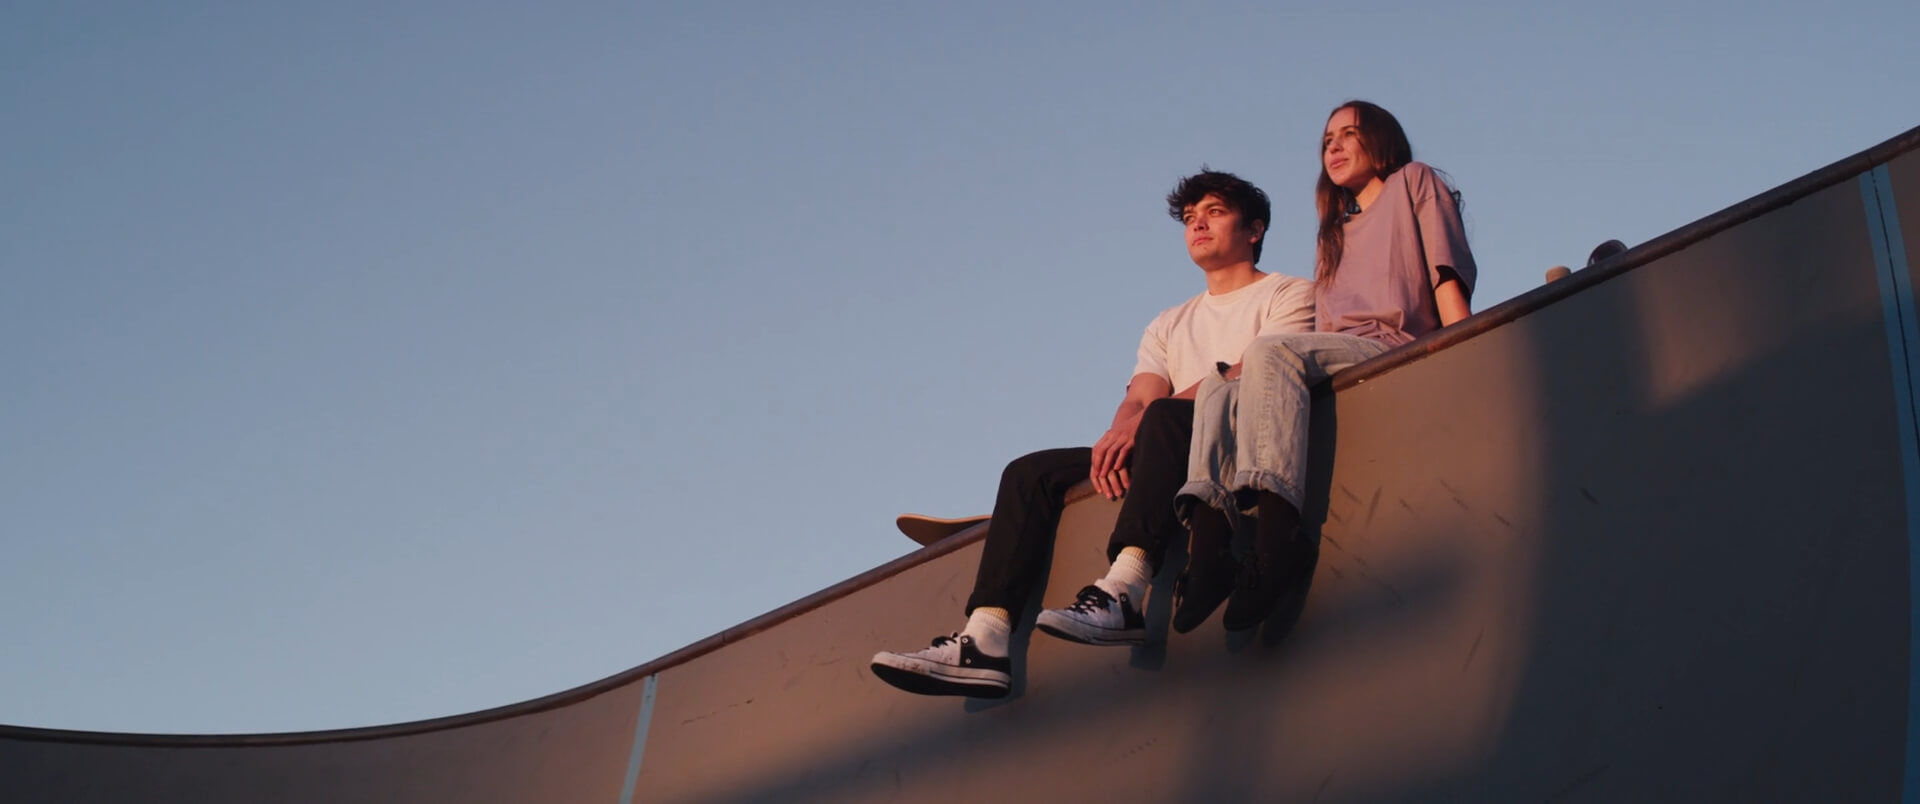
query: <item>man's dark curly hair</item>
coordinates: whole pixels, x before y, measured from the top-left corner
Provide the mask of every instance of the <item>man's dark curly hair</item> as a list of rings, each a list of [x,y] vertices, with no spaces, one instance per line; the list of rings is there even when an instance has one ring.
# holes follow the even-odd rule
[[[1175,221],[1181,221],[1186,208],[1198,203],[1208,195],[1217,195],[1231,209],[1240,214],[1242,226],[1250,230],[1253,221],[1259,221],[1263,226],[1263,230],[1271,225],[1270,201],[1266,193],[1253,184],[1230,173],[1213,171],[1203,166],[1202,172],[1184,178],[1166,198],[1169,214]],[[1252,244],[1253,261],[1258,264],[1264,242],[1263,236]]]

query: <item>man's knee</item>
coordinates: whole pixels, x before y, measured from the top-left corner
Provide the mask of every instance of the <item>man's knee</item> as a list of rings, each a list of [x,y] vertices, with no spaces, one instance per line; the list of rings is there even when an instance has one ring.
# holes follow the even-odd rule
[[[1195,408],[1193,401],[1168,398],[1152,402],[1143,414],[1136,436],[1136,461],[1143,455],[1177,454],[1183,460],[1192,429]]]
[[[1036,453],[1030,453],[1014,459],[1005,466],[1001,476],[1002,485],[1017,484],[1030,481],[1037,476],[1037,466]]]
[[[1003,487],[1014,486],[1022,487],[1037,484],[1044,484],[1050,474],[1056,472],[1065,462],[1062,455],[1067,450],[1049,449],[1026,454],[1009,462],[1003,470],[1001,481]]]
[[[1155,400],[1150,403],[1143,414],[1141,426],[1144,429],[1148,427],[1160,428],[1171,424],[1190,425],[1194,410],[1192,401],[1168,397]]]

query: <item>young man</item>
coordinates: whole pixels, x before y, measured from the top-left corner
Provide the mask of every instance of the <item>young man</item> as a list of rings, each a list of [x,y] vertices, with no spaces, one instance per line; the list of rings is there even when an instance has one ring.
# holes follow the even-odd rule
[[[1022,611],[1051,551],[1066,492],[1084,477],[1108,499],[1125,498],[1108,547],[1109,573],[1080,591],[1072,606],[1041,612],[1037,627],[1062,638],[1098,645],[1139,644],[1145,637],[1139,601],[1169,545],[1187,535],[1174,512],[1174,495],[1186,480],[1196,391],[1202,379],[1225,363],[1239,364],[1243,349],[1257,336],[1313,329],[1313,283],[1256,269],[1270,216],[1269,199],[1259,188],[1231,174],[1207,171],[1183,179],[1167,199],[1169,214],[1184,224],[1188,255],[1203,272],[1207,291],[1159,314],[1145,329],[1131,382],[1109,429],[1093,447],[1042,450],[1016,459],[1004,470],[964,628],[916,652],[881,651],[871,665],[879,679],[913,693],[998,698],[1010,688],[1009,642],[1013,616]],[[1198,624],[1220,601],[1183,601],[1174,623],[1182,632]],[[1233,567],[1231,555],[1194,557],[1189,568]]]

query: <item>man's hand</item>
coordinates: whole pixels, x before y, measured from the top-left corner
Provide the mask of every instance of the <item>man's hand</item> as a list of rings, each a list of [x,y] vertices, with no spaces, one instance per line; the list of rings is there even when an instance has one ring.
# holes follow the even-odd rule
[[[1092,461],[1090,479],[1097,493],[1112,501],[1125,494],[1131,483],[1127,462],[1133,448],[1138,425],[1144,408],[1132,415],[1126,424],[1117,423],[1098,440],[1092,450]]]
[[[1089,478],[1096,492],[1113,501],[1126,493],[1130,484],[1128,464],[1138,428],[1148,405],[1153,401],[1168,396],[1172,389],[1168,379],[1155,374],[1141,373],[1134,376],[1123,399],[1116,412],[1111,427],[1092,447],[1092,461]]]

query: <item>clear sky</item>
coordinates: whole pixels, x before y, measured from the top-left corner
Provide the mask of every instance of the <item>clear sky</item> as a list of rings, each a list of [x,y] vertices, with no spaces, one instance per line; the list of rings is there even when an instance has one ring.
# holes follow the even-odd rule
[[[1920,3],[1276,3],[64,3],[18,0],[0,6],[0,724],[183,733],[343,728],[449,715],[540,696],[627,669],[908,552],[896,513],[984,514],[1005,461],[1031,449],[1089,443],[1104,430],[1126,383],[1142,326],[1158,311],[1205,289],[1161,200],[1178,178],[1205,165],[1242,174],[1275,199],[1263,269],[1310,276],[1318,135],[1331,107],[1355,96],[1382,103],[1407,127],[1417,154],[1457,180],[1482,274],[1476,310],[1516,295],[1609,237],[1641,243],[1920,124]]]

